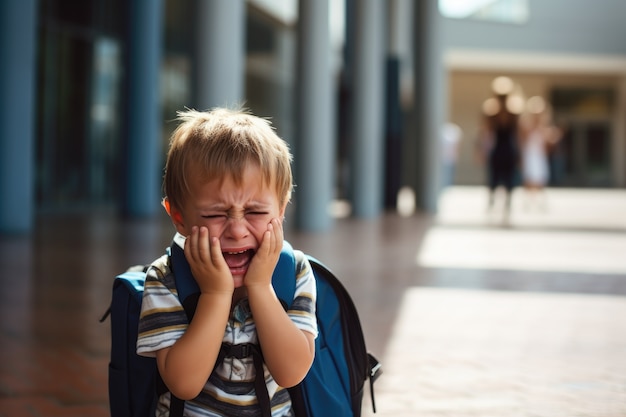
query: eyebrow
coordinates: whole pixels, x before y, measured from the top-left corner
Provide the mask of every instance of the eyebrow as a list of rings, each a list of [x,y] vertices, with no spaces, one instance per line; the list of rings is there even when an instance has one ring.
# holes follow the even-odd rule
[[[264,203],[258,202],[254,202],[250,204],[245,206],[244,205],[244,210],[247,211],[261,211],[265,212],[270,210],[271,204]]]

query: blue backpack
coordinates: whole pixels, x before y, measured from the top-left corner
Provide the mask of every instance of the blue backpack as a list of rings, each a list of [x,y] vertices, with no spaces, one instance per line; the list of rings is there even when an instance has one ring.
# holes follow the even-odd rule
[[[303,381],[289,390],[296,417],[360,417],[365,381],[369,379],[372,407],[376,413],[373,384],[382,372],[381,366],[374,356],[367,352],[360,322],[356,308],[347,290],[328,268],[314,258],[307,255],[315,276],[317,285],[317,301],[316,310],[319,334],[315,341],[316,354],[312,367]],[[158,373],[155,359],[136,355],[136,345],[142,297],[147,266],[134,267],[114,279],[111,307],[100,321],[111,315],[111,360],[109,366],[109,403],[112,417],[139,417],[154,416],[157,397],[167,391]],[[168,251],[172,269],[175,275],[178,294],[189,318],[193,317],[199,291],[183,252],[178,245],[172,244]],[[272,278],[272,283],[278,297],[285,306],[289,306],[293,300],[295,292],[295,273],[296,263],[292,247],[285,241],[280,257]],[[264,416],[270,416],[269,402],[264,381],[260,377],[256,389]],[[184,402],[173,397],[170,412],[171,417],[182,416]],[[258,369],[262,364],[262,357],[257,348],[253,356]],[[227,353],[222,349],[220,361]]]

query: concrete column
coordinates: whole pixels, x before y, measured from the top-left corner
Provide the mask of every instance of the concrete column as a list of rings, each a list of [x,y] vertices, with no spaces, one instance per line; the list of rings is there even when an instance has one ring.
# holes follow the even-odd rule
[[[441,139],[440,133],[444,120],[445,108],[447,100],[446,81],[442,59],[442,48],[440,38],[440,26],[441,18],[438,11],[438,0],[424,0],[414,3],[414,103],[413,116],[415,133],[416,151],[414,158],[415,167],[411,174],[413,178],[418,208],[426,212],[432,213],[436,211],[440,185],[440,167],[441,163],[440,148]]]
[[[297,76],[297,123],[298,129],[295,160],[296,176],[296,219],[298,228],[305,230],[318,231],[328,230],[332,224],[329,208],[333,195],[335,156],[335,132],[333,120],[334,109],[333,92],[333,81],[330,56],[331,52],[329,24],[329,0],[299,0]]]
[[[194,77],[195,105],[198,111],[220,106],[233,107],[243,104],[245,85],[245,0],[197,0],[196,23],[196,64]]]
[[[388,0],[386,4],[387,10],[387,28],[386,71],[385,138],[385,181],[384,204],[386,209],[391,209],[396,207],[398,192],[403,184],[403,163],[402,150],[404,131],[404,117],[401,100],[403,69],[406,65],[407,55],[412,52],[407,48],[411,14],[411,0]]]
[[[148,216],[156,214],[159,210],[161,177],[162,145],[159,78],[161,66],[163,22],[163,0],[131,0],[130,5],[129,32],[129,46],[127,58],[128,87],[127,96],[127,180],[124,212],[131,216]]]
[[[34,175],[35,75],[36,69],[35,54],[37,30],[36,25],[37,8],[35,0],[5,0],[0,3],[0,77],[0,233],[27,233],[31,231],[34,223],[34,199],[35,179]]]
[[[384,156],[384,108],[385,96],[384,92],[385,44],[385,2],[378,0],[361,0],[354,3],[355,30],[352,69],[353,78],[352,89],[351,147],[350,145],[352,197],[353,214],[357,217],[372,218],[381,214],[383,204]]]

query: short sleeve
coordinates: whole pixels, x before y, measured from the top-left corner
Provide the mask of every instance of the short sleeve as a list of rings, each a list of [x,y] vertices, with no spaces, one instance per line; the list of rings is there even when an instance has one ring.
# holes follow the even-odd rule
[[[293,302],[287,313],[290,318],[296,325],[300,329],[312,333],[316,338],[318,333],[316,314],[316,299],[317,295],[315,277],[311,266],[307,258],[301,251],[295,250],[294,254],[296,261],[296,287]]]
[[[175,291],[175,283],[173,275],[167,268],[164,275],[158,268],[150,268],[146,278],[139,324],[139,333],[137,343],[137,354],[144,356],[155,357],[156,351],[172,346],[182,335],[188,327],[187,317]]]

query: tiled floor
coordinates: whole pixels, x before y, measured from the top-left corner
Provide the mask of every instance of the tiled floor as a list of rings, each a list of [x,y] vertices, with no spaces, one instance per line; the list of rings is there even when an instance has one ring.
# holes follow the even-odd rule
[[[421,416],[488,417],[492,416],[557,417],[566,416],[611,417],[626,416],[626,258],[623,254],[626,247],[626,192],[551,190],[549,204],[543,209],[525,207],[525,194],[517,192],[513,211],[508,223],[502,223],[499,212],[485,213],[485,194],[473,188],[453,188],[443,195],[440,213],[435,224],[426,231],[414,258],[419,264],[413,286],[405,289],[383,359],[386,374],[377,385],[378,416]]]
[[[512,215],[506,224],[497,212],[486,213],[484,189],[456,187],[442,195],[440,214],[434,219],[423,215],[405,218],[390,214],[373,221],[351,219],[338,221],[334,231],[320,234],[286,232],[291,243],[323,260],[343,279],[359,309],[369,348],[383,360],[384,373],[376,385],[378,416],[574,416],[607,417],[626,416],[626,261],[623,255],[626,244],[626,191],[550,190],[547,209],[525,208],[523,193],[516,194]],[[148,262],[160,254],[170,240],[172,229],[163,217],[150,221],[120,221],[104,212],[88,216],[42,217],[32,238],[0,236],[0,416],[108,416],[107,369],[110,327],[97,321],[109,304],[112,277],[132,264]],[[370,417],[368,397],[364,402],[364,414]]]

